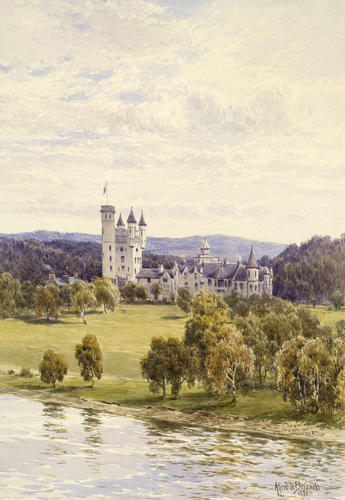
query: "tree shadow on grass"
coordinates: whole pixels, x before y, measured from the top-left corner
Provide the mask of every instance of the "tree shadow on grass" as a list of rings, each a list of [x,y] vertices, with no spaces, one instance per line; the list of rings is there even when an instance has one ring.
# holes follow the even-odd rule
[[[178,315],[164,315],[166,316],[162,316],[162,319],[171,320],[175,320],[184,319],[187,317],[183,315],[182,316]]]
[[[59,319],[52,318],[48,320],[42,318],[38,318],[33,316],[27,315],[23,315],[21,316],[17,316],[16,319],[25,323],[35,325],[45,325],[66,324],[75,324],[75,322],[69,321],[62,319],[57,318]]]

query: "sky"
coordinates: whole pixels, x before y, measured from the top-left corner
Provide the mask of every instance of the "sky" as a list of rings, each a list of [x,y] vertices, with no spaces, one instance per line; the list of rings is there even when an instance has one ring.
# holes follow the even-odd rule
[[[177,237],[219,233],[264,241],[289,243],[305,241],[315,234],[338,236],[345,231],[345,12],[343,0],[96,0],[0,0],[0,234],[39,229],[101,233],[99,206],[107,202],[101,192],[107,180],[109,201],[126,219],[131,205],[138,219],[143,208],[149,236]]]

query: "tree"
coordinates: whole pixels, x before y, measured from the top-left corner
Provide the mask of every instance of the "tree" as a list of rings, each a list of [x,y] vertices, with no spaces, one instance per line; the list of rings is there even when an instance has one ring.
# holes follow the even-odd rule
[[[191,372],[191,361],[188,351],[182,342],[174,338],[165,339],[162,337],[152,337],[151,342],[150,349],[145,357],[141,361],[142,376],[150,383],[150,391],[156,393],[162,390],[164,399],[166,396],[166,391],[167,385],[171,384],[171,392],[174,398],[176,398],[184,381],[189,380],[191,384],[193,379],[189,379]]]
[[[184,337],[183,341],[191,353],[193,361],[193,365],[195,378],[207,384],[209,382],[206,365],[206,358],[208,353],[210,336],[217,333],[221,325],[231,322],[228,313],[228,308],[221,296],[215,292],[207,291],[202,290],[195,298],[192,304],[192,315],[190,319],[186,321]]]
[[[103,307],[104,313],[106,313],[108,309],[114,310],[118,305],[120,297],[120,294],[117,286],[113,284],[109,278],[102,277],[104,278],[97,278],[93,281],[95,296],[97,301],[97,305],[102,305]]]
[[[120,292],[123,298],[128,301],[132,303],[135,301],[136,295],[136,286],[135,284],[131,282],[127,282],[121,289]]]
[[[23,299],[21,291],[21,287],[20,282],[16,279],[9,273],[2,273],[0,276],[0,312],[4,316],[12,314],[19,307],[23,304]]]
[[[55,389],[56,380],[61,382],[67,373],[68,367],[67,363],[62,356],[56,353],[52,350],[47,350],[44,355],[42,360],[39,366],[39,371],[41,375],[41,380],[46,384],[52,383]]]
[[[77,292],[73,296],[73,304],[76,311],[80,316],[84,324],[87,324],[87,321],[85,315],[88,309],[90,309],[96,305],[96,299],[94,291],[94,286],[91,284],[84,283],[84,285],[79,287]]]
[[[65,284],[60,287],[59,292],[59,299],[61,306],[62,306],[68,309],[72,306],[72,292],[71,287],[67,284]]]
[[[151,289],[152,293],[154,297],[154,300],[157,302],[159,298],[159,296],[161,292],[161,287],[159,283],[153,283]]]
[[[206,360],[207,373],[211,381],[211,386],[219,395],[223,395],[231,389],[234,403],[236,400],[237,394],[238,376],[240,369],[248,376],[251,372],[252,368],[252,361],[250,352],[244,343],[242,335],[233,325],[222,325],[216,335],[211,335],[209,351]]]
[[[142,285],[137,285],[135,291],[135,295],[137,299],[143,301],[147,300],[148,296],[146,288]]]
[[[190,312],[192,307],[192,296],[189,290],[185,288],[181,287],[177,289],[177,304],[179,308],[183,310],[187,316]]]
[[[335,310],[340,310],[341,306],[343,306],[344,302],[344,298],[342,294],[338,291],[334,291],[331,297],[331,301],[333,305]]]
[[[285,398],[289,399],[292,404],[300,406],[302,410],[314,413],[319,411],[323,413],[336,410],[342,402],[344,383],[343,375],[345,371],[345,347],[343,342],[340,338],[330,344],[325,338],[315,338],[307,339],[300,336],[285,342],[278,358],[281,381],[281,389]]]
[[[37,286],[34,296],[34,304],[35,312],[37,316],[44,317],[48,322],[51,316],[57,317],[58,313],[58,294],[57,287],[51,285],[47,287]]]
[[[92,387],[94,384],[93,378],[101,379],[103,371],[102,358],[102,353],[96,337],[97,336],[89,334],[82,339],[82,343],[75,346],[75,356],[77,360],[80,367],[80,371],[82,378],[86,381],[92,381]]]
[[[250,312],[247,317],[235,319],[234,323],[241,332],[243,336],[246,346],[253,350],[254,358],[254,372],[258,385],[261,386],[268,370],[270,366],[271,357],[269,353],[269,343],[265,332],[262,327],[261,318]]]

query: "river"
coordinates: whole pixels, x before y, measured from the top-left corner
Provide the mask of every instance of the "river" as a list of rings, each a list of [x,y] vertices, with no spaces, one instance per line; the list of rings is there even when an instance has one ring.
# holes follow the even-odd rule
[[[319,444],[281,439],[275,439],[236,432],[226,433],[193,427],[179,426],[111,415],[106,413],[29,400],[13,395],[0,395],[0,499],[89,499],[156,498],[230,499],[245,498],[266,499],[279,498],[278,492],[285,498],[345,498],[345,447],[337,444]]]

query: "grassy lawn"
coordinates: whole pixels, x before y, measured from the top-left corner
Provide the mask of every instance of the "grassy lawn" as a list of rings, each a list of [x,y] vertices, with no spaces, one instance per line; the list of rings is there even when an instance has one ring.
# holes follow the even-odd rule
[[[306,308],[317,316],[321,323],[329,326],[334,327],[337,322],[341,320],[345,320],[345,310],[343,309],[336,311],[333,309],[328,311],[328,307],[322,306],[317,306],[314,308],[311,306]]]
[[[117,311],[105,314],[96,312],[87,316],[88,324],[84,325],[76,315],[71,313],[62,314],[57,321],[48,322],[29,316],[18,319],[8,319],[0,320],[1,347],[0,352],[0,386],[35,389],[88,399],[119,403],[126,406],[161,406],[188,411],[195,410],[210,411],[220,414],[230,414],[257,419],[269,419],[274,421],[297,420],[313,423],[319,423],[336,426],[341,425],[343,415],[327,417],[301,415],[288,402],[284,402],[279,392],[268,388],[240,394],[236,405],[232,404],[229,397],[219,398],[213,394],[206,393],[200,386],[190,388],[184,387],[179,398],[175,401],[169,396],[163,401],[159,395],[154,395],[149,392],[147,382],[141,378],[140,359],[148,350],[152,336],[182,337],[186,318],[176,306],[168,305],[121,305]],[[96,334],[104,356],[104,377],[92,388],[80,378],[78,366],[74,356],[74,347],[87,333]],[[41,382],[37,370],[43,354],[49,348],[54,349],[65,357],[69,365],[69,374],[63,383],[58,383],[55,391]],[[336,312],[318,308],[313,309],[322,322],[333,326],[340,319],[345,319],[345,311]],[[22,366],[30,367],[36,373],[34,377],[25,379],[8,375],[7,371],[10,367],[18,373]]]
[[[1,346],[0,351],[0,365],[17,369],[27,365],[33,370],[37,370],[43,354],[49,347],[64,356],[69,365],[69,372],[80,372],[74,356],[74,346],[81,341],[82,337],[87,334],[93,334],[97,336],[104,356],[104,375],[131,378],[141,378],[140,365],[140,359],[148,350],[152,336],[174,337],[181,338],[184,330],[185,316],[176,306],[152,305],[122,305],[114,312],[103,313],[99,312],[87,315],[88,324],[84,325],[76,314],[68,313],[63,314],[59,317],[57,322],[53,321],[38,320],[33,315],[20,319],[8,318],[0,321]]]

